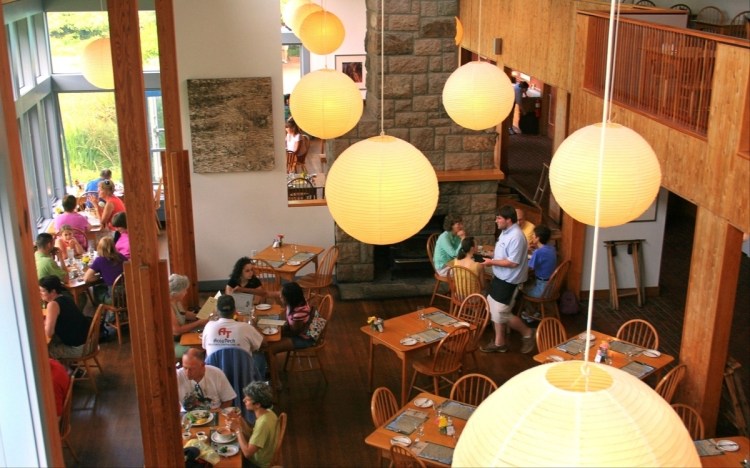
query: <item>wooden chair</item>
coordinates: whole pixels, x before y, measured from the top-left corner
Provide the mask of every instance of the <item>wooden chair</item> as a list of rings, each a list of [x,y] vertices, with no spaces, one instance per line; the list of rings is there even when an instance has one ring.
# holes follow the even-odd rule
[[[723,11],[714,6],[708,6],[701,9],[698,13],[695,22],[698,30],[715,33],[720,33],[718,26],[725,23],[725,17]]]
[[[458,401],[472,405],[477,406],[483,402],[488,396],[498,388],[497,384],[493,380],[486,376],[478,373],[474,373],[465,375],[458,379],[452,386],[449,398],[452,400]]]
[[[454,382],[446,377],[461,369],[462,361],[466,347],[471,338],[471,334],[467,328],[463,327],[452,331],[440,341],[435,351],[432,355],[424,356],[416,359],[413,363],[414,374],[411,383],[410,392],[415,389],[425,392],[430,392],[436,395],[440,395],[440,380],[442,379],[452,385]],[[433,387],[432,391],[421,388],[415,385],[418,374],[422,374],[432,378],[433,382]]]
[[[567,340],[567,335],[564,327],[558,318],[550,317],[546,317],[541,320],[538,326],[536,333],[536,341],[538,352],[541,353]]]
[[[704,424],[701,415],[692,407],[688,405],[678,403],[671,405],[672,407],[682,420],[692,439],[693,440],[700,440],[704,439]]]
[[[425,463],[420,459],[409,449],[398,445],[391,445],[390,452],[391,462],[388,468],[426,468]]]
[[[99,342],[100,330],[100,324],[105,310],[112,310],[110,305],[100,304],[97,308],[90,325],[82,356],[75,358],[64,358],[59,361],[74,369],[74,380],[74,381],[85,380],[90,381],[95,393],[99,393],[98,392],[94,376],[92,374],[93,367],[98,368],[100,373],[104,372],[98,360],[98,354],[100,350]],[[82,365],[85,371],[82,376],[75,377],[81,369]],[[90,361],[94,361],[93,365]]]
[[[479,278],[474,272],[467,268],[460,266],[454,266],[449,269],[448,278],[449,282],[451,306],[450,307],[450,314],[454,316],[461,306],[465,298],[472,294],[476,294],[481,293],[481,283]]]
[[[399,408],[396,398],[390,389],[386,387],[379,387],[374,392],[371,399],[371,415],[373,424],[376,429],[382,425],[398,412]],[[382,466],[382,459],[384,455],[387,457],[389,452],[382,450],[378,450],[378,467]]]
[[[113,284],[111,292],[112,302],[112,307],[111,309],[114,313],[115,321],[111,326],[117,330],[118,345],[122,345],[121,331],[122,327],[129,325],[129,321],[124,274],[118,276]]]
[[[647,321],[640,319],[634,319],[626,322],[617,330],[616,338],[622,340],[632,343],[647,349],[658,349],[659,341],[658,334],[654,327]]]
[[[299,278],[297,282],[305,291],[308,296],[313,292],[322,293],[324,290],[326,294],[330,293],[329,289],[333,280],[333,271],[337,262],[339,254],[339,247],[334,245],[330,247],[322,253],[316,271]]]
[[[635,5],[644,6],[652,6],[652,7],[656,6],[654,2],[650,0],[640,0],[636,2]]]
[[[531,297],[522,291],[521,299],[519,302],[519,310],[523,310],[523,304],[526,302],[537,305],[540,309],[542,318],[547,317],[549,315],[559,318],[559,314],[558,301],[561,293],[561,289],[571,263],[568,259],[557,267],[550,277],[540,297]]]
[[[311,200],[315,199],[317,195],[317,191],[314,185],[309,179],[302,177],[297,177],[288,182],[287,186],[288,198],[290,200]]]
[[[731,36],[736,37],[743,39],[750,39],[748,35],[748,31],[750,31],[747,26],[750,24],[750,10],[738,13],[731,21],[728,29],[727,34]]]
[[[318,354],[325,346],[327,333],[330,327],[333,313],[333,297],[329,294],[322,297],[317,308],[320,316],[326,320],[326,324],[315,345],[307,348],[288,351],[285,360],[283,368],[285,372],[306,372],[319,370],[321,373],[326,384],[328,383],[322,362]]]
[[[70,444],[69,437],[71,430],[71,414],[72,408],[73,386],[73,379],[69,383],[65,398],[63,404],[62,413],[59,420],[59,431],[63,447],[67,447],[77,464],[80,463],[76,453]]]
[[[433,233],[428,239],[426,245],[427,255],[434,272],[435,284],[429,305],[432,306],[436,297],[440,297],[446,299],[451,302],[450,291],[448,295],[438,293],[442,283],[449,287],[449,277],[440,275],[435,268],[434,261],[434,251],[437,240],[440,234],[438,233]]]
[[[668,372],[655,387],[655,391],[660,395],[669,403],[670,403],[680,383],[685,377],[687,370],[687,366],[684,364],[679,364]]]
[[[282,452],[281,448],[285,433],[287,424],[287,413],[283,412],[278,415],[276,427],[277,438],[273,456],[270,466],[282,466]]]
[[[276,303],[280,303],[280,299],[281,281],[275,270],[267,261],[260,259],[255,259],[254,273],[257,279],[260,280],[261,284],[267,295],[266,298],[266,302],[270,304]]]
[[[677,3],[679,4],[672,5],[669,9],[674,9],[687,11],[688,19],[692,16],[692,12],[691,8],[687,5],[682,3]]]
[[[470,295],[464,299],[458,311],[457,319],[471,324],[476,326],[476,329],[472,332],[472,336],[465,350],[465,354],[471,355],[474,362],[475,367],[478,367],[478,362],[476,357],[476,353],[479,348],[481,339],[488,324],[490,316],[489,311],[489,306],[485,297],[482,294],[476,293]]]

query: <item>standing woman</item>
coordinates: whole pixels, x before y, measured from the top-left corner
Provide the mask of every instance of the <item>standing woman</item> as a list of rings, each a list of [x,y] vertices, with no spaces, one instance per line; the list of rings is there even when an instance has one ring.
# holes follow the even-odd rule
[[[49,356],[55,359],[76,358],[83,355],[85,342],[87,338],[90,322],[79,310],[72,298],[62,294],[65,289],[59,278],[55,276],[45,276],[39,280],[39,288],[41,299],[47,303],[44,327],[46,336],[50,341],[48,345]]]
[[[297,162],[297,155],[300,147],[301,135],[298,126],[292,117],[285,123],[286,135],[285,137],[287,154],[287,173],[291,173],[295,172]]]
[[[187,277],[179,274],[171,274],[169,278],[170,302],[172,329],[174,344],[175,355],[178,360],[182,358],[182,355],[191,347],[181,345],[179,342],[182,334],[188,332],[192,331],[205,325],[209,319],[197,319],[194,312],[185,310],[182,302],[184,299],[190,283]]]
[[[110,180],[102,180],[98,185],[98,196],[102,201],[97,200],[96,196],[89,194],[89,201],[97,207],[98,216],[102,225],[114,231],[114,228],[111,224],[112,217],[117,213],[125,211],[125,206],[121,199],[114,195],[115,184]]]

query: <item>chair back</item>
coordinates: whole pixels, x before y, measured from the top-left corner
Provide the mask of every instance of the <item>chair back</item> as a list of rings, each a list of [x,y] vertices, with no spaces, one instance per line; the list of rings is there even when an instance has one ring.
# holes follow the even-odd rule
[[[481,294],[476,293],[468,295],[463,301],[457,315],[458,320],[467,322],[477,327],[473,332],[465,351],[470,352],[478,348],[481,339],[489,321],[489,306],[485,297]]]
[[[687,366],[684,364],[679,364],[668,372],[655,387],[655,391],[670,404],[680,383],[685,377],[687,370]]]
[[[467,328],[463,327],[452,331],[440,341],[435,351],[432,366],[432,371],[436,373],[446,374],[454,372],[460,368],[466,348],[472,336]]]
[[[647,321],[640,319],[632,319],[623,324],[619,329],[616,335],[617,339],[626,341],[648,349],[658,349],[659,341],[658,334],[654,327]]]
[[[656,6],[654,2],[650,0],[640,0],[636,2],[635,5],[644,6]]]
[[[319,348],[325,344],[325,340],[333,313],[333,298],[331,294],[324,295],[324,296],[317,294],[312,294],[308,300],[308,304],[316,308],[320,316],[326,320],[326,324],[316,342],[316,347]]]
[[[678,403],[671,405],[672,407],[682,420],[692,439],[693,440],[700,440],[704,439],[704,424],[701,415],[692,407],[688,405]]]
[[[536,340],[538,352],[541,353],[563,342],[567,339],[567,335],[563,325],[559,319],[552,317],[546,317],[541,320],[538,326],[536,333]]]
[[[334,268],[337,262],[339,254],[339,246],[333,245],[323,252],[319,260],[317,270],[315,275],[316,279],[316,285],[319,286],[324,287],[331,283]]]
[[[111,294],[112,300],[112,306],[119,310],[123,310],[127,308],[127,304],[125,282],[124,273],[118,276],[114,282],[112,286]]]
[[[692,15],[692,11],[690,7],[688,5],[681,3],[677,3],[679,4],[672,5],[669,9],[674,9],[687,11],[688,18]]]
[[[557,301],[560,296],[560,292],[563,282],[564,282],[571,263],[568,259],[557,266],[557,267],[549,279],[544,289],[540,298],[546,301]]]
[[[278,415],[276,429],[276,443],[272,460],[270,466],[282,466],[282,453],[281,449],[286,429],[287,423],[287,413],[283,412]]]
[[[99,348],[101,320],[104,314],[104,310],[112,310],[111,306],[104,304],[100,304],[97,308],[90,324],[85,344],[84,345],[84,350],[80,359],[82,359],[97,352]]]
[[[723,24],[725,19],[723,11],[716,7],[712,6],[708,6],[701,9],[698,13],[696,17],[696,22],[706,23],[710,24],[719,25]]]
[[[302,177],[297,177],[288,182],[287,187],[288,195],[288,199],[293,200],[311,200],[316,198],[316,188],[309,179]]]
[[[479,278],[474,272],[467,268],[458,265],[450,268],[448,277],[452,300],[457,304],[461,304],[465,298],[472,294],[481,293],[481,283]]]
[[[73,384],[73,379],[69,379],[68,388],[63,402],[62,413],[59,420],[59,430],[61,439],[66,439],[71,430],[71,414],[72,410]]]
[[[425,468],[426,466],[424,462],[420,459],[409,449],[398,445],[392,445],[390,449],[390,455],[391,461],[390,468]]]
[[[379,387],[374,392],[371,399],[371,415],[373,424],[376,429],[382,425],[394,415],[398,412],[399,408],[396,398],[390,389],[386,387]]]
[[[477,406],[480,404],[493,392],[498,388],[496,383],[487,376],[476,373],[464,375],[452,385],[449,399]]]
[[[255,365],[254,361],[250,353],[241,348],[233,347],[227,347],[216,351],[206,358],[205,363],[221,369],[234,389],[236,394],[234,401],[234,406],[241,408],[244,416],[252,423],[255,419],[254,413],[246,409],[242,402],[243,388],[248,384],[255,381],[259,381],[263,379]]]
[[[744,39],[750,39],[750,10],[739,13],[731,20],[728,35]]]
[[[254,273],[256,277],[260,282],[268,297],[272,297],[274,302],[278,302],[276,298],[280,297],[281,282],[275,270],[267,261],[260,259],[255,259]]]
[[[426,249],[429,261],[436,275],[437,271],[435,267],[434,260],[434,252],[437,240],[440,234],[441,233],[432,233],[428,238],[426,244]]]

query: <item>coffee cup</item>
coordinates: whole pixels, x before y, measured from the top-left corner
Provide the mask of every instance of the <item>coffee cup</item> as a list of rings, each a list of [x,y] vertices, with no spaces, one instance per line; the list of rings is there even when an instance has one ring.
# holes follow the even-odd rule
[[[199,441],[201,442],[205,442],[208,438],[207,434],[205,432],[201,431],[197,432],[196,431],[196,436]]]
[[[225,427],[226,428],[221,428],[217,429],[215,437],[218,442],[223,443],[230,442],[233,438],[234,434],[230,429]]]
[[[190,431],[186,431],[182,433],[182,436],[183,442],[187,442],[190,438],[191,440],[192,435]]]

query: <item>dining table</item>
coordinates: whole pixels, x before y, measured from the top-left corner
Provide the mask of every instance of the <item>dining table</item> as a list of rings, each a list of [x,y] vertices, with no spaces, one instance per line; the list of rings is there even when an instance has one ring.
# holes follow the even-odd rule
[[[658,375],[661,370],[674,361],[674,357],[662,352],[652,353],[656,350],[648,350],[644,348],[599,331],[591,330],[593,336],[589,350],[589,360],[593,361],[600,343],[605,340],[609,345],[609,356],[612,366],[621,369],[642,380],[652,375]],[[585,331],[555,346],[535,355],[533,359],[540,363],[558,362],[568,360],[584,360],[583,350],[585,346],[584,341],[586,335]]]
[[[190,439],[183,439],[183,447],[196,438],[198,432],[204,432],[208,437],[207,443],[216,450],[222,445],[231,445],[235,446],[239,449],[239,445],[236,440],[228,444],[220,444],[213,441],[214,433],[218,428],[226,427],[226,417],[221,411],[213,412],[214,416],[211,421],[203,425],[195,426],[191,427],[190,432]],[[237,453],[231,456],[219,456],[219,461],[212,466],[219,468],[238,468],[242,466],[242,453],[238,449]]]
[[[447,467],[451,465],[454,450],[469,417],[476,407],[423,391],[415,398],[407,402],[398,410],[396,414],[366,437],[365,443],[380,450],[389,451],[392,444],[397,442],[405,446],[408,440],[408,448],[428,466]],[[444,415],[452,419],[455,434],[451,435],[441,433],[438,424],[438,409]],[[418,433],[420,424],[423,429],[423,434]],[[395,437],[404,442],[398,442]]]
[[[408,369],[414,357],[436,346],[443,337],[453,330],[454,326],[458,321],[448,313],[434,307],[429,307],[383,321],[382,333],[368,324],[359,329],[368,336],[370,341],[368,367],[368,389],[373,390],[374,356],[376,346],[383,346],[393,352],[401,360],[401,404],[407,404],[409,388]],[[419,319],[423,312],[425,320]],[[472,325],[469,329],[473,330],[477,328]]]
[[[298,272],[307,265],[312,262],[317,270],[318,262],[318,256],[323,252],[324,248],[315,246],[297,244],[283,243],[280,247],[269,246],[252,256],[252,260],[263,260],[269,263],[280,278],[289,281],[293,281]]]
[[[728,437],[717,437],[694,442],[699,450],[700,459],[702,467],[718,468],[719,467],[747,467],[750,459],[750,438],[743,436],[732,436]],[[718,449],[710,451],[711,455],[701,455],[701,446],[715,447]],[[738,450],[728,451],[723,448],[732,446],[725,441],[735,442],[738,446]]]

